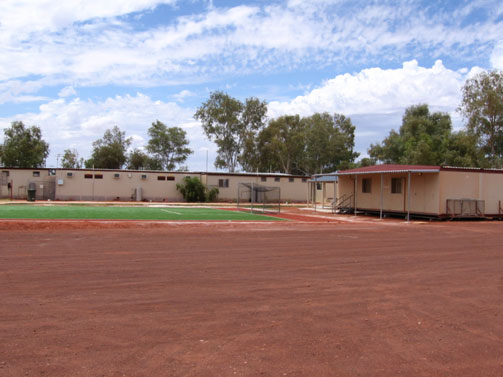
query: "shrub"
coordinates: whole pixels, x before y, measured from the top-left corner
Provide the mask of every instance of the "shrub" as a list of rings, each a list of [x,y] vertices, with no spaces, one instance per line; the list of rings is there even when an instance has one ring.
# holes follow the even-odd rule
[[[216,187],[208,191],[204,184],[196,177],[191,177],[189,176],[184,178],[182,183],[176,185],[177,190],[179,191],[187,202],[198,202],[215,201],[219,191]]]

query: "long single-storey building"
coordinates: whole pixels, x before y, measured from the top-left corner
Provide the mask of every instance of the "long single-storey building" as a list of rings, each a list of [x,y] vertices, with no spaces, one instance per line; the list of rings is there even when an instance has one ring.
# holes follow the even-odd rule
[[[440,166],[394,165],[377,165],[341,171],[329,175],[338,176],[337,193],[334,208],[340,211],[346,211],[354,213],[363,212],[369,212],[378,213],[382,216],[387,213],[394,214],[402,214],[408,218],[412,216],[443,217],[503,217],[503,169],[463,168]]]
[[[154,201],[177,202],[183,201],[183,196],[176,190],[176,185],[182,182],[185,176],[197,177],[209,188],[219,188],[218,201],[236,201],[239,183],[249,183],[271,187],[279,187],[281,191],[281,201],[296,202],[306,202],[306,197],[308,177],[275,173],[231,173],[209,172],[168,172],[164,171],[87,169],[39,168],[35,169],[13,168],[0,168],[0,198],[26,199],[29,187],[36,189],[36,200],[102,201]]]

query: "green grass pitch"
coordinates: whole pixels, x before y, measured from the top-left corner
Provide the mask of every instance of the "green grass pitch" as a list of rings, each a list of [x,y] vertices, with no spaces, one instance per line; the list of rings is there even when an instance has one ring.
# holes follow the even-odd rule
[[[130,207],[114,206],[93,206],[63,205],[42,206],[34,205],[0,205],[0,219],[61,219],[84,220],[170,220],[174,221],[191,220],[208,221],[206,220],[241,221],[268,221],[283,220],[271,216],[210,208],[159,207],[146,207],[134,206]]]

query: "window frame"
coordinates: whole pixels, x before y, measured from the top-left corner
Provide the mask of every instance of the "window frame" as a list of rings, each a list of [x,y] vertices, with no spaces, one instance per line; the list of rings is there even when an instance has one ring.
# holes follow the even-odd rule
[[[362,178],[362,182],[361,184],[362,190],[361,188],[361,193],[369,194],[372,193],[372,178]]]
[[[228,188],[229,186],[229,179],[227,179],[221,178],[223,179],[219,179],[218,184],[219,188]]]
[[[403,192],[403,178],[401,177],[392,177],[391,180],[391,194],[402,194]],[[398,186],[396,182],[400,182]],[[398,188],[399,188],[399,190],[395,190]]]

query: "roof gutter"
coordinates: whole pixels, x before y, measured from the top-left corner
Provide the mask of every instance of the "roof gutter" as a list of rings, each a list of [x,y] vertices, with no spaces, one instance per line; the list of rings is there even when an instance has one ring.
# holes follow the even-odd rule
[[[328,175],[338,176],[349,175],[358,175],[381,174],[385,174],[408,173],[439,173],[441,169],[409,169],[407,170],[390,170],[376,171],[354,172],[342,172],[327,174]]]

